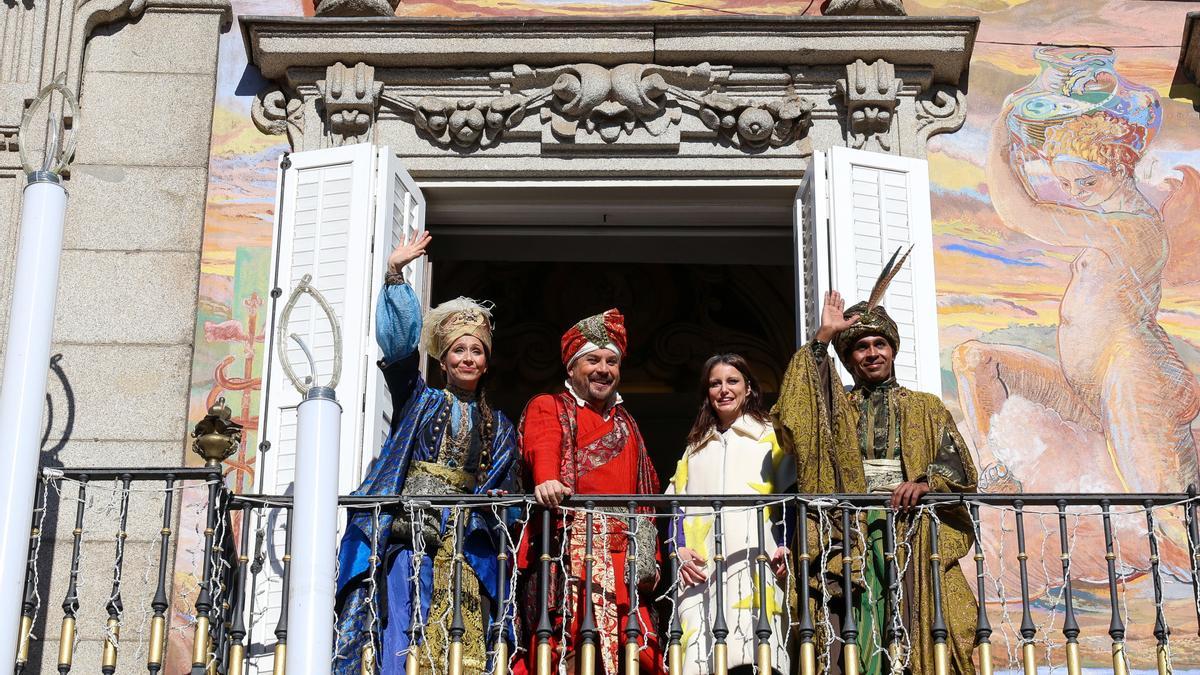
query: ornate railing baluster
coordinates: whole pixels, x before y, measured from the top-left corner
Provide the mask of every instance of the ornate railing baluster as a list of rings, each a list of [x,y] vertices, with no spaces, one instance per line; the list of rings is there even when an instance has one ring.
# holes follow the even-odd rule
[[[453,511],[455,521],[454,544],[454,555],[452,573],[452,617],[449,636],[448,675],[463,675],[463,637],[465,633],[465,626],[462,611],[462,582],[464,521],[470,517],[470,509],[460,504]]]
[[[166,477],[163,505],[163,514],[160,532],[160,546],[156,590],[151,603],[153,614],[151,621],[147,661],[147,668],[151,675],[157,675],[162,669],[165,654],[167,634],[166,627],[166,612],[169,606],[166,584],[167,580],[167,570],[170,563],[169,552],[170,540],[172,533],[171,529],[175,476],[171,474]]]
[[[210,627],[212,618],[213,600],[210,587],[212,583],[214,538],[217,518],[220,473],[214,473],[209,479],[208,502],[206,508],[206,527],[204,531],[204,553],[202,557],[202,570],[200,588],[195,605],[196,611],[196,620],[193,643],[191,675],[205,675],[208,665],[211,642]]]
[[[88,481],[87,474],[79,477],[72,549],[68,586],[62,607],[64,613],[60,629],[58,659],[58,672],[62,675],[68,674],[73,666],[73,659],[77,616],[80,606],[78,590],[78,581],[82,542],[83,525],[86,505],[86,492]]]
[[[942,612],[942,552],[938,547],[937,518],[929,518],[929,547],[933,552],[929,556],[929,566],[931,578],[934,583],[934,624],[930,632],[934,637],[934,675],[948,675],[950,670],[950,655],[945,641],[950,637],[950,633],[946,626],[946,617]]]
[[[552,675],[552,652],[550,640],[553,631],[549,611],[549,591],[551,558],[550,554],[552,521],[553,517],[551,509],[545,507],[542,512],[542,524],[539,587],[539,601],[541,609],[535,633],[537,637],[536,652],[537,675]]]
[[[282,604],[279,617],[274,632],[276,640],[273,650],[273,658],[272,675],[286,675],[286,663],[288,620],[288,603],[290,592],[290,570],[292,535],[291,526],[291,507],[284,507],[284,511],[287,515],[285,534],[284,553],[282,559],[283,566],[282,577]]]
[[[1036,655],[1034,641],[1036,637],[1036,625],[1031,616],[1027,563],[1023,516],[1023,508],[1024,504],[1022,500],[1016,500],[1014,504],[1018,551],[1018,557],[1022,604],[1022,621],[1020,627],[1020,632],[1022,639],[1022,664],[1025,675],[1037,675]]]
[[[680,598],[682,594],[681,578],[680,574],[681,562],[677,551],[679,534],[678,529],[682,524],[684,516],[677,501],[671,501],[670,510],[673,515],[669,541],[669,557],[671,573],[671,580],[675,595],[672,605],[672,615],[670,621],[668,652],[668,675],[683,675],[683,646],[681,642],[683,633],[679,611]]]
[[[595,622],[594,608],[592,596],[593,590],[594,540],[594,502],[588,501],[585,505],[586,512],[585,521],[586,525],[583,579],[583,588],[581,600],[581,610],[579,661],[579,675],[595,675],[596,654],[599,639]]]
[[[810,606],[810,584],[809,566],[812,558],[808,546],[808,527],[807,502],[801,501],[798,505],[798,528],[797,532],[798,546],[797,566],[799,574],[798,586],[800,613],[798,632],[799,637],[800,667],[799,675],[816,675],[816,657],[814,639],[815,629]]]
[[[33,626],[39,608],[38,595],[36,584],[36,567],[41,538],[41,524],[43,512],[46,507],[45,500],[48,485],[47,480],[39,473],[37,481],[42,489],[35,489],[35,497],[28,550],[27,567],[22,597],[22,609],[19,627],[18,649],[15,664],[15,673],[19,675],[23,673],[28,662]]]
[[[889,661],[888,671],[894,675],[900,675],[903,671],[903,660],[902,647],[896,629],[900,621],[901,601],[895,539],[895,511],[887,508],[885,518],[884,546],[886,599],[887,605],[887,623],[884,635]]]
[[[1128,667],[1125,652],[1125,626],[1120,614],[1113,536],[1111,521],[1111,501],[1107,499],[1102,499],[1101,503],[1106,550],[1107,569],[1109,585],[1111,615],[1109,633],[1112,643],[1112,654],[1114,675],[1128,675]]]
[[[842,590],[843,602],[842,637],[843,641],[842,654],[842,672],[846,675],[858,675],[860,671],[859,657],[857,641],[858,637],[858,629],[854,616],[854,607],[851,552],[852,548],[851,509],[846,505],[842,510],[841,544],[842,550]]]
[[[226,675],[243,675],[246,652],[243,641],[247,632],[244,618],[245,608],[244,603],[247,585],[247,573],[249,565],[250,525],[254,516],[253,505],[247,505],[243,510],[242,515],[240,541],[234,557],[236,564],[234,572],[232,614],[227,648],[223,652],[226,656]]]
[[[949,657],[947,641],[949,636],[948,628],[945,619],[942,604],[943,591],[942,586],[942,565],[939,542],[939,521],[931,512],[929,519],[931,552],[930,559],[930,565],[932,585],[932,601],[934,614],[932,623],[931,632],[934,644],[934,669],[935,675],[949,675]]]
[[[979,506],[972,503],[969,507],[974,533],[974,558],[976,569],[977,599],[978,597],[976,638],[979,648],[979,667],[980,675],[993,675],[993,667],[990,637],[992,630],[986,608],[986,596],[984,558],[982,548],[982,536],[980,526]]]
[[[773,584],[767,574],[768,555],[766,551],[765,523],[767,512],[763,502],[757,502],[755,508],[758,528],[758,554],[756,558],[757,575],[759,580],[759,615],[755,629],[757,656],[757,665],[760,675],[771,675],[772,671],[771,639],[772,631],[768,613],[768,592],[773,592]]]
[[[497,559],[497,608],[498,616],[493,627],[494,636],[493,667],[492,675],[508,675],[509,648],[506,624],[510,600],[508,593],[510,580],[508,566],[509,555],[508,538],[508,508],[500,507],[496,529],[496,538],[499,543]]]
[[[214,561],[220,561],[215,571],[216,588],[217,592],[214,602],[216,619],[210,623],[212,632],[211,655],[207,665],[207,675],[222,675],[225,669],[224,657],[227,653],[232,622],[232,608],[230,604],[232,580],[230,574],[235,568],[236,561],[231,555],[236,553],[228,520],[229,515],[225,492],[220,492],[219,497],[220,501],[218,509],[221,519],[219,526],[221,534],[213,549]]]
[[[639,641],[643,630],[640,624],[637,569],[638,545],[637,539],[639,523],[636,512],[637,504],[631,500],[628,504],[629,514],[627,532],[627,559],[626,563],[627,585],[629,597],[629,611],[626,618],[624,631],[626,639],[624,652],[625,675],[639,675]]]
[[[102,674],[113,675],[116,669],[121,622],[123,614],[123,606],[121,591],[125,544],[127,537],[127,527],[131,477],[125,473],[121,478],[121,490],[119,528],[116,536],[115,555],[112,590],[106,606],[108,617],[102,652]]]
[[[421,603],[413,602],[410,618],[409,637],[409,642],[406,654],[406,675],[419,675],[420,669],[421,646],[418,641],[423,634],[421,610]],[[424,553],[423,547],[418,547],[413,556],[414,577],[412,593],[414,597],[419,597],[418,580],[419,576],[418,571],[422,569]],[[419,529],[418,524],[424,521],[424,508],[418,505],[416,509],[409,515],[413,522],[412,528],[414,540]]]
[[[360,652],[360,675],[374,675],[378,661],[376,646],[379,635],[378,626],[379,621],[377,608],[379,600],[378,589],[379,565],[381,558],[378,548],[379,529],[381,525],[380,520],[380,508],[377,504],[372,511],[371,536],[371,550],[368,559],[369,565],[367,579],[368,609],[368,626],[366,632],[366,638]]]
[[[1080,628],[1076,619],[1073,604],[1072,582],[1070,572],[1071,555],[1067,529],[1066,504],[1064,500],[1057,501],[1060,545],[1063,577],[1064,617],[1062,631],[1066,641],[1065,647],[1068,675],[1081,675],[1081,663],[1078,639]]]
[[[724,582],[725,574],[724,537],[722,503],[716,500],[713,504],[714,530],[714,572],[713,583],[715,591],[715,614],[711,630],[714,638],[713,653],[714,663],[714,675],[728,675],[728,646],[726,641],[729,631],[725,616]]]
[[[1144,507],[1146,512],[1147,534],[1149,543],[1151,568],[1155,609],[1155,622],[1153,632],[1156,639],[1156,663],[1159,675],[1169,675],[1172,669],[1168,645],[1168,640],[1170,629],[1163,611],[1163,595],[1159,553],[1153,510],[1153,501],[1145,500]]]
[[[1190,484],[1187,491],[1188,501],[1183,505],[1186,525],[1190,569],[1192,576],[1191,583],[1197,622],[1197,635],[1200,635],[1200,524],[1196,516],[1196,504],[1197,490],[1195,484]]]

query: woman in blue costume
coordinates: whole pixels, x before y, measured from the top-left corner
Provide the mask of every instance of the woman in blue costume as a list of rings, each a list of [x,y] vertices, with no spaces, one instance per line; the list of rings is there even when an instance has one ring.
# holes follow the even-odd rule
[[[516,489],[517,457],[513,424],[488,404],[482,386],[491,354],[491,311],[467,298],[458,298],[431,309],[422,322],[418,300],[401,273],[405,265],[423,255],[431,237],[426,233],[397,247],[389,257],[389,272],[376,309],[377,340],[385,356],[380,364],[394,404],[390,435],[356,495],[498,494]],[[352,514],[339,551],[337,674],[362,673],[362,655],[375,651],[375,672],[404,675],[411,641],[416,640],[420,671],[439,674],[446,668],[454,543],[454,512],[447,510],[380,512],[362,511]],[[487,669],[486,647],[497,595],[496,515],[492,509],[474,509],[464,527],[464,559],[462,594],[464,671],[475,674]],[[438,360],[448,385],[445,389],[430,388],[419,372],[418,338],[428,354]],[[376,570],[377,598],[370,599],[372,540],[382,554]],[[381,633],[382,646],[372,640],[371,632]]]

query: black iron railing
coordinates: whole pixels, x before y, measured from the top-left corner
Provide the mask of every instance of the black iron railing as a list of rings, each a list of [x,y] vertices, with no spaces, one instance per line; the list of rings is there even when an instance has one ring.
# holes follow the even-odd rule
[[[839,648],[844,662],[854,661],[862,630],[869,630],[886,663],[909,663],[912,631],[925,630],[935,649],[931,673],[948,672],[952,635],[942,600],[946,571],[955,561],[940,561],[939,524],[953,512],[964,513],[975,538],[973,553],[961,562],[978,599],[974,657],[980,671],[1064,666],[1073,675],[1098,658],[1094,639],[1099,615],[1108,614],[1106,667],[1121,675],[1139,667],[1166,674],[1200,655],[1172,648],[1172,625],[1182,631],[1184,608],[1200,634],[1200,592],[1196,584],[1198,525],[1194,494],[927,494],[914,510],[887,509],[885,495],[578,495],[553,512],[536,506],[528,495],[472,496],[341,497],[338,504],[348,513],[386,513],[418,522],[427,510],[452,514],[448,536],[454,547],[447,655],[407,653],[411,672],[462,672],[463,524],[472,510],[494,514],[498,547],[496,616],[501,616],[485,639],[493,673],[503,675],[520,658],[542,673],[558,670],[566,654],[552,647],[564,622],[550,613],[551,574],[563,574],[579,584],[578,635],[570,648],[583,672],[595,673],[603,637],[597,624],[593,564],[607,547],[595,537],[599,518],[625,529],[628,565],[618,573],[631,601],[617,635],[625,672],[634,675],[648,633],[664,636],[663,665],[672,673],[684,673],[685,632],[680,622],[681,562],[674,545],[679,513],[685,506],[713,520],[712,588],[716,596],[707,630],[710,672],[725,675],[733,636],[727,610],[728,544],[723,526],[730,514],[753,512],[758,521],[747,556],[758,583],[751,601],[754,616],[750,647],[759,673],[782,667],[772,660],[772,644],[782,642],[793,656],[789,671],[810,675],[831,665]],[[131,643],[145,645],[144,666],[151,673],[165,672],[170,659],[168,634],[189,634],[194,645],[185,659],[194,673],[282,672],[286,653],[290,496],[231,494],[217,469],[55,469],[42,476],[23,603],[23,638],[17,672],[72,671],[85,612],[80,577],[112,569],[110,590],[102,599],[103,625],[91,626],[103,673],[133,670]],[[885,517],[883,588],[884,625],[864,626],[855,621],[855,593],[829,592],[830,578],[857,579],[861,555],[854,542],[865,541],[861,516],[869,509]],[[664,610],[660,625],[645,625],[637,609],[647,596],[637,569],[639,529],[657,527],[662,534],[662,578],[654,594]],[[768,619],[774,610],[764,580],[771,576],[766,523],[768,512],[789,532],[786,582],[796,602],[785,602],[782,636]],[[131,558],[126,549],[132,496],[158,500],[161,520],[154,553]],[[905,605],[914,565],[926,565],[934,599],[932,621],[926,626],[909,625]],[[112,556],[106,564],[80,568],[86,533],[109,530]],[[382,614],[371,615],[360,658],[370,673],[384,649]],[[136,624],[125,586],[137,574],[153,581],[141,612],[149,617],[148,628]],[[178,570],[188,562],[180,536],[188,533],[198,547],[193,586],[180,585]],[[100,489],[116,504],[115,520],[89,521],[89,503]],[[532,583],[539,612],[529,621],[510,621],[524,604],[513,589]],[[582,566],[573,569],[563,547],[572,528],[584,528]],[[521,540],[541,544],[536,563],[521,570],[514,556]],[[387,551],[372,549],[369,595],[381,594],[377,567],[387,564]],[[924,561],[909,555],[914,537],[926,531],[934,554]],[[184,500],[203,526],[190,533],[176,531]],[[46,593],[57,578],[66,585],[57,619]],[[74,526],[47,532],[42,527],[50,513]],[[1128,593],[1132,582],[1147,585],[1145,603]],[[410,639],[419,646],[425,627],[413,622]],[[851,543],[838,568],[829,564],[845,543]],[[1087,608],[1077,606],[1080,583],[1087,586]],[[1076,567],[1081,556],[1104,563],[1091,568]],[[55,545],[71,552],[51,565]],[[1094,527],[1095,540],[1078,537],[1082,527]],[[1170,570],[1162,558],[1164,544],[1173,550]],[[1182,585],[1190,585],[1187,602],[1180,600]],[[842,617],[835,633],[827,617]],[[149,563],[153,568],[131,571],[130,565]],[[1083,639],[1091,638],[1091,652],[1083,651]],[[1032,547],[1027,527],[1036,522]]]

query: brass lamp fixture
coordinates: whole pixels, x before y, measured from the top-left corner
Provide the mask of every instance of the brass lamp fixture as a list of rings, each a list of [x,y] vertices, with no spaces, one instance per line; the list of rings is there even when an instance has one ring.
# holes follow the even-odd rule
[[[242,438],[243,427],[231,419],[232,412],[222,397],[210,408],[205,416],[196,424],[192,433],[193,441],[192,450],[205,460],[205,467],[214,468],[237,451]]]

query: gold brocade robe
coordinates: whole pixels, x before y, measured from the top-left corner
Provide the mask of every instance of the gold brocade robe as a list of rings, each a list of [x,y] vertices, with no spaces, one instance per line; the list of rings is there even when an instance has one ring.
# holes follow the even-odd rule
[[[832,360],[817,357],[825,348],[809,344],[797,351],[788,368],[772,415],[781,447],[796,453],[797,491],[802,494],[861,493],[867,492],[859,430],[861,392],[846,392],[836,380],[831,387]],[[889,393],[889,407],[898,414],[900,454],[905,480],[927,480],[933,492],[975,492],[978,473],[950,414],[938,397],[896,386]],[[939,550],[942,567],[942,602],[944,619],[949,631],[950,671],[965,674],[975,672],[971,657],[975,639],[977,602],[959,565],[959,559],[968,554],[975,540],[967,509],[958,505],[939,508]],[[928,516],[924,512],[917,523],[897,517],[897,541],[904,541],[910,527],[918,528],[911,536],[914,559],[910,567],[911,583],[905,583],[912,674],[933,673],[933,603],[930,561],[932,552]],[[830,555],[826,572],[840,576],[843,564],[840,554]],[[861,561],[858,541],[852,542],[852,556]],[[861,583],[861,570],[854,570],[855,584]],[[901,554],[897,563],[903,570],[906,562]]]

